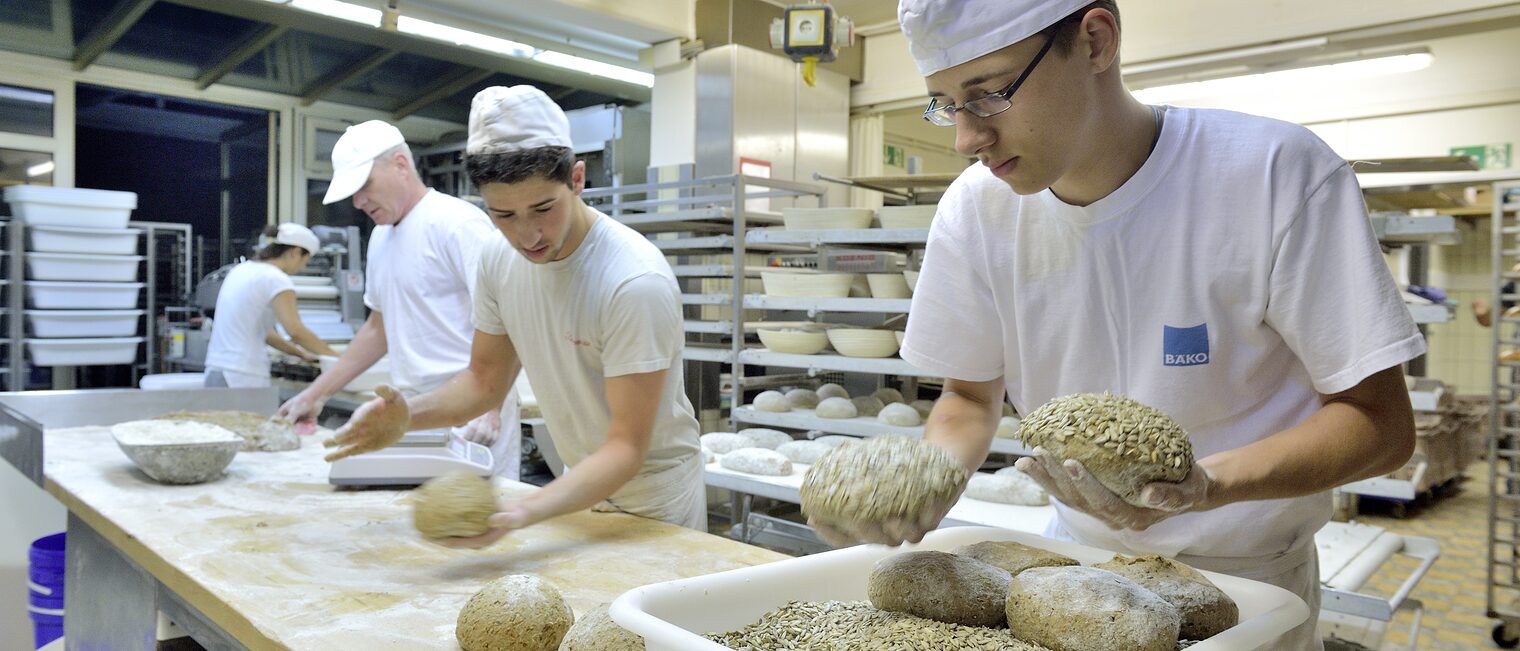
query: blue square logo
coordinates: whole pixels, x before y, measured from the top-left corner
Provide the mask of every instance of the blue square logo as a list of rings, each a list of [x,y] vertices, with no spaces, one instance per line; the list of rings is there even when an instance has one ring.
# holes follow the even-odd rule
[[[1163,362],[1165,366],[1190,366],[1207,364],[1209,360],[1209,343],[1207,323],[1191,327],[1180,327],[1164,326],[1164,355]]]

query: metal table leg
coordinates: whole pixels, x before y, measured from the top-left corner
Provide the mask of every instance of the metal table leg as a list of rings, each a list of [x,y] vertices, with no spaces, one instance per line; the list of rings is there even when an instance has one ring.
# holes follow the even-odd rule
[[[149,574],[98,534],[87,524],[71,513],[67,521],[66,575],[64,631],[67,651],[102,649],[126,651],[153,651],[156,647],[158,585]]]

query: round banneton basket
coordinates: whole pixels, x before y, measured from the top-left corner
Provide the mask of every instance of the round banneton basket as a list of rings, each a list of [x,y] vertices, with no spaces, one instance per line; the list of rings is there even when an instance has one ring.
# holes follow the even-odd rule
[[[138,468],[155,481],[168,484],[198,484],[220,477],[242,447],[242,438],[230,430],[213,425],[189,421],[165,420],[148,420],[122,423],[112,426],[111,432],[121,450]]]

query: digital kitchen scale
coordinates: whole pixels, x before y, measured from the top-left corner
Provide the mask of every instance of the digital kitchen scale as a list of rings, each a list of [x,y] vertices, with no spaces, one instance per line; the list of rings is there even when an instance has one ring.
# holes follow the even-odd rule
[[[409,441],[375,452],[367,453],[341,459],[330,464],[329,483],[339,486],[417,486],[432,478],[455,471],[463,470],[487,479],[492,475],[493,457],[488,447],[449,434],[442,444],[405,444]]]

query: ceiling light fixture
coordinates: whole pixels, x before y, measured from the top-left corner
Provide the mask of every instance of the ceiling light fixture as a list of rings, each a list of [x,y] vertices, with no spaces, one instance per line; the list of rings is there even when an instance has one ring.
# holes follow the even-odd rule
[[[1330,86],[1351,81],[1412,72],[1428,68],[1435,59],[1427,49],[1312,65],[1275,69],[1145,88],[1133,92],[1134,96],[1142,102],[1153,104],[1184,102],[1190,99],[1270,95]]]
[[[35,178],[50,174],[55,170],[55,163],[49,160],[27,167],[25,171],[27,178]]]

